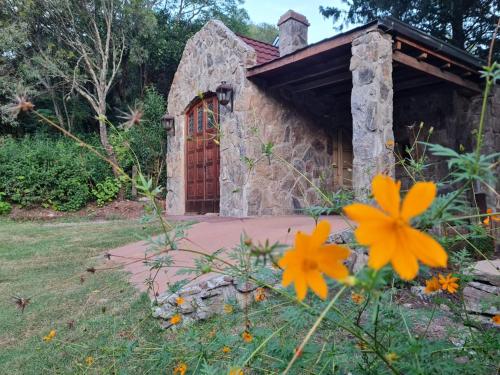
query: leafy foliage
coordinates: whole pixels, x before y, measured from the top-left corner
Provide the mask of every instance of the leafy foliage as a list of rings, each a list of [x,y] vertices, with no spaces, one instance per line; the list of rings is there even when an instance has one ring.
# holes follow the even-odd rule
[[[120,181],[114,178],[108,177],[102,182],[97,183],[94,189],[92,189],[92,193],[96,199],[98,206],[102,206],[107,203],[115,199],[119,192],[121,185]]]
[[[421,29],[430,34],[441,39],[449,41],[458,47],[465,49],[482,57],[486,56],[496,21],[500,13],[500,5],[497,0],[447,1],[421,0],[399,0],[395,1],[379,0],[342,0],[343,6],[321,6],[320,10],[323,16],[332,18],[333,22],[341,20],[343,26],[348,23],[363,23],[374,19],[378,17],[390,15]],[[499,50],[497,45],[496,51],[497,55]]]
[[[110,175],[110,170],[106,163],[95,157],[71,141],[63,139],[55,139],[47,136],[39,135],[35,137],[27,136],[18,140],[8,137],[1,139],[0,156],[0,190],[4,192],[6,200],[24,207],[30,207],[41,205],[64,211],[73,211],[83,207],[92,197],[90,188]]]

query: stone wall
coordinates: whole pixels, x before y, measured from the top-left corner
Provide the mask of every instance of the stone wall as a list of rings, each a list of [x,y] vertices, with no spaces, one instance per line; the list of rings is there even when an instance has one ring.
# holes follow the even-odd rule
[[[461,148],[468,152],[474,150],[476,139],[473,133],[478,128],[482,102],[482,94],[471,96],[460,90],[447,85],[422,91],[417,94],[413,93],[408,96],[396,96],[394,104],[394,130],[398,153],[403,156],[405,148],[413,144],[421,122],[423,122],[424,126],[419,137],[419,141],[427,141],[457,150]],[[497,87],[490,96],[488,111],[485,126],[485,134],[483,148],[483,152],[487,154],[497,152],[500,144],[500,91]],[[449,174],[445,159],[434,157],[428,153],[429,164],[426,174],[430,179],[437,180],[444,178]],[[488,207],[494,207],[499,204],[490,193],[478,186],[478,192],[482,191],[488,194]],[[404,171],[398,169],[396,173],[399,178],[405,175]],[[404,188],[409,187],[410,181],[403,180]],[[428,130],[433,127],[432,135],[428,138]],[[500,188],[497,184],[497,192]],[[500,170],[496,170],[498,175]]]
[[[351,96],[351,106],[353,125],[353,185],[357,199],[365,199],[371,191],[371,182],[374,176],[379,173],[394,175],[394,158],[391,145],[394,141],[393,128],[393,98],[392,75],[392,40],[390,35],[384,34],[377,30],[366,33],[352,41],[352,55],[350,65],[352,73],[353,86]]]
[[[175,136],[169,137],[167,157],[167,196],[166,209],[169,214],[185,214],[185,112],[199,93],[213,92],[222,80],[234,86],[234,111],[230,112],[224,105],[220,109],[220,125],[221,131],[220,212],[221,216],[276,215],[292,214],[308,205],[319,204],[319,198],[315,189],[301,177],[301,173],[318,186],[331,183],[331,156],[327,152],[327,137],[324,129],[317,126],[312,119],[300,113],[288,104],[275,98],[245,78],[246,67],[254,65],[256,60],[255,51],[234,34],[219,21],[210,21],[194,36],[187,43],[168,98],[168,112],[175,116]],[[273,155],[269,160],[262,155],[262,146],[265,142],[274,144]],[[252,168],[244,159],[256,162]]]

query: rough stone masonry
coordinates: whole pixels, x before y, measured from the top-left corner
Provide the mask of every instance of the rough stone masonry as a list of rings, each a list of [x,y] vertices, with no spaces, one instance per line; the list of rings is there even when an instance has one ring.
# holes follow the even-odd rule
[[[351,96],[351,108],[353,124],[353,185],[357,199],[365,199],[369,193],[371,180],[377,173],[384,173],[394,176],[394,162],[393,147],[394,143],[393,124],[393,95],[392,72],[392,40],[390,35],[384,34],[377,30],[365,34],[353,40],[350,67],[352,74],[353,86]]]

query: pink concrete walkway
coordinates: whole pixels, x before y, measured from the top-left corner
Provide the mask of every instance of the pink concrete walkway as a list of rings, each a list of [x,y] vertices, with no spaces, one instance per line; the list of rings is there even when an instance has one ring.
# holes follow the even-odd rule
[[[178,217],[173,216],[167,218],[172,221],[182,221],[186,220],[197,221],[188,231],[187,238],[181,241],[180,246],[185,249],[195,250],[210,254],[221,248],[230,249],[239,243],[241,234],[245,231],[254,243],[264,242],[267,238],[272,243],[277,241],[284,244],[292,244],[296,231],[311,232],[314,227],[314,221],[310,217],[302,216],[266,217],[242,218],[230,218],[211,216],[188,216]],[[141,241],[108,251],[112,255],[117,255],[111,259],[120,263],[131,274],[130,281],[142,291],[146,290],[145,280],[155,275],[156,270],[150,270],[148,266],[138,259],[143,259],[149,246],[146,242]],[[191,276],[185,276],[175,275],[179,267],[193,266],[195,256],[191,253],[171,251],[169,253],[175,261],[174,267],[161,269],[156,276],[154,286],[155,292],[161,293],[166,290],[168,284]],[[345,221],[337,216],[323,217],[330,222],[332,227],[332,233],[340,232],[348,227]]]

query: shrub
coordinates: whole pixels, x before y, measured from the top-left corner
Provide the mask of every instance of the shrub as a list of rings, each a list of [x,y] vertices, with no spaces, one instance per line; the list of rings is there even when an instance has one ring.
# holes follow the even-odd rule
[[[105,180],[112,173],[106,163],[68,139],[51,137],[39,134],[35,136],[28,136],[17,140],[7,137],[0,140],[0,190],[4,192],[6,200],[24,207],[29,207],[41,205],[62,211],[73,211],[82,208],[92,197],[91,190],[96,184]],[[89,141],[94,144],[94,139]]]
[[[0,192],[0,215],[6,215],[10,213],[12,208],[10,204],[7,202],[3,201],[3,196],[6,194]]]
[[[95,188],[92,190],[92,194],[96,197],[98,206],[102,206],[106,203],[111,202],[118,195],[121,185],[120,181],[115,178],[107,177],[104,182],[97,183]]]

